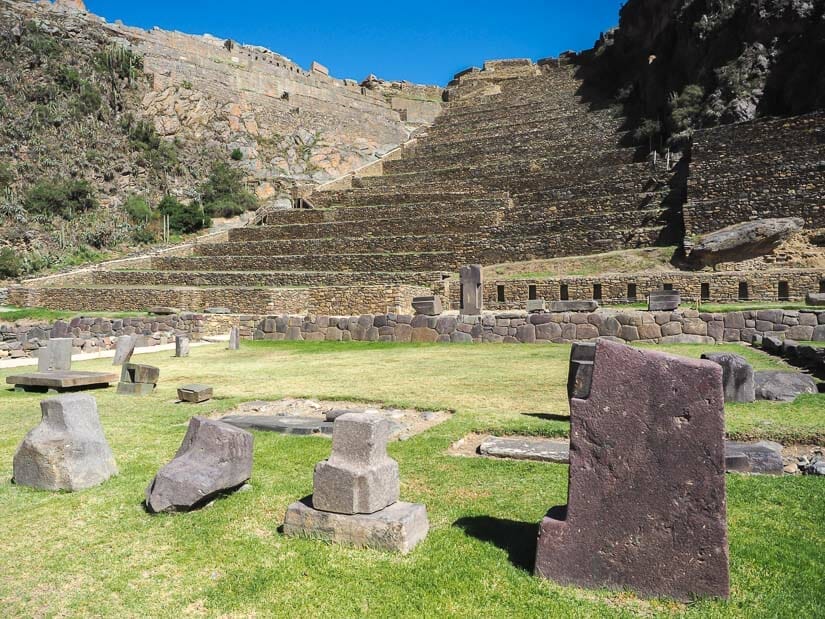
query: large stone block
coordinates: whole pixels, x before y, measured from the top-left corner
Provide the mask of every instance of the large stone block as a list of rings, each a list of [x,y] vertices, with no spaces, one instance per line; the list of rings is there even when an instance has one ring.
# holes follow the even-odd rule
[[[724,410],[721,367],[708,361],[688,359],[600,340],[595,344],[591,380],[576,379],[571,400],[571,440],[568,505],[551,509],[541,524],[536,557],[536,574],[564,584],[601,588],[628,588],[648,596],[668,596],[687,601],[698,596],[729,596],[725,485]]]
[[[435,316],[440,315],[443,311],[443,307],[441,297],[437,295],[431,296],[415,297],[412,301],[412,305],[416,315]]]
[[[230,331],[228,350],[240,350],[240,331],[238,327],[232,327]]]
[[[480,315],[483,308],[483,271],[481,265],[469,265],[460,268],[460,280],[462,300],[462,313],[466,315]]]
[[[318,510],[343,514],[370,514],[385,508],[398,500],[400,485],[398,464],[387,455],[386,448],[391,432],[391,426],[388,420],[376,413],[357,413],[340,416],[334,423],[332,453],[330,458],[317,464],[314,473],[313,507]]]
[[[28,434],[16,451],[13,462],[14,482],[20,485],[47,490],[60,490],[75,491],[99,485],[117,473],[114,456],[105,438],[98,415],[95,399],[89,395],[71,394],[41,401],[42,422]]]
[[[137,340],[136,336],[130,335],[126,335],[118,337],[116,345],[115,353],[112,365],[115,366],[119,366],[129,362],[134,352]]]
[[[806,296],[806,305],[811,306],[825,306],[825,293],[808,293]]]
[[[176,336],[175,343],[175,357],[182,358],[188,357],[190,352],[190,341],[188,336],[178,335],[180,336]]]
[[[38,372],[61,371],[67,371],[71,369],[72,358],[73,338],[54,338],[49,340],[46,347],[39,350],[38,355]]]
[[[178,388],[177,391],[178,399],[183,402],[194,403],[201,403],[212,399],[213,395],[213,389],[211,386],[198,384],[190,384]]]
[[[146,507],[152,512],[188,511],[203,506],[218,495],[236,489],[252,477],[253,437],[251,433],[222,422],[198,417],[190,419],[188,430],[173,460],[161,469],[146,489]]]
[[[672,311],[678,309],[681,299],[679,291],[663,290],[651,291],[648,296],[648,311]]]
[[[367,547],[394,552],[408,553],[427,536],[429,526],[425,505],[398,502],[371,514],[346,515],[323,511],[313,508],[311,498],[289,505],[286,513],[284,525],[284,534],[290,536],[315,538],[358,547]]]
[[[757,371],[754,376],[756,398],[760,400],[785,401],[793,401],[801,394],[817,394],[818,390],[816,383],[811,376],[797,372],[769,371]]]
[[[746,403],[755,401],[754,370],[744,357],[731,353],[706,353],[701,357],[721,366],[723,371],[723,388],[726,402],[739,402]]]
[[[549,309],[550,312],[592,312],[597,310],[599,306],[598,300],[566,300],[564,301],[551,301]]]

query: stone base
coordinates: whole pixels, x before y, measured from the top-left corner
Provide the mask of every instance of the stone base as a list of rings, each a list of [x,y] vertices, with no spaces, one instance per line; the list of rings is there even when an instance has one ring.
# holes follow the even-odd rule
[[[6,378],[6,383],[14,386],[16,391],[39,392],[37,393],[78,391],[86,389],[106,388],[118,378],[115,374],[107,373],[75,371],[54,371],[50,372],[41,372],[10,376]]]
[[[132,383],[118,382],[117,394],[142,396],[145,395],[149,395],[153,393],[157,385],[150,383]]]
[[[310,496],[289,506],[287,510],[283,529],[285,535],[295,537],[309,537],[357,547],[366,547],[406,554],[425,538],[429,529],[429,525],[425,505],[399,502],[372,514],[346,515],[320,511],[313,508]]]

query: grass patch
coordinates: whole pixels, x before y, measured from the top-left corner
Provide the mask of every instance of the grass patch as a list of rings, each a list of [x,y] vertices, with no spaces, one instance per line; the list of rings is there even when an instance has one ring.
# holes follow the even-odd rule
[[[707,303],[695,304],[683,303],[679,309],[695,309],[704,313],[722,313],[748,311],[755,311],[772,309],[795,310],[807,309],[814,310],[819,308],[808,306],[803,303],[752,302],[734,302],[730,303]],[[648,305],[646,301],[639,301],[634,303],[614,304],[605,304],[601,306],[606,309],[621,310],[647,310]]]
[[[35,320],[50,321],[71,319],[78,316],[89,317],[122,318],[148,316],[146,312],[80,312],[74,311],[54,310],[43,308],[0,308],[0,322],[15,322],[21,320]]]
[[[0,553],[0,603],[9,616],[54,615],[147,616],[400,616],[627,617],[639,615],[809,617],[825,615],[820,563],[825,551],[825,485],[820,478],[728,477],[732,594],[730,602],[708,600],[685,605],[662,600],[641,600],[628,593],[580,590],[533,578],[531,571],[537,524],[548,508],[566,501],[567,467],[561,465],[451,457],[445,452],[450,443],[472,431],[553,436],[567,434],[565,387],[569,346],[431,345],[245,342],[239,352],[228,352],[223,345],[193,348],[189,359],[174,359],[168,351],[137,358],[162,368],[157,393],[144,398],[117,397],[113,389],[95,393],[105,431],[116,456],[121,474],[98,488],[74,494],[37,492],[9,484],[13,453],[22,436],[39,421],[39,395],[0,390],[0,531],[4,552]],[[399,406],[456,411],[452,419],[389,449],[402,468],[402,499],[426,503],[432,527],[428,539],[407,557],[283,537],[278,531],[287,505],[311,492],[313,465],[330,453],[327,439],[256,433],[252,490],[217,501],[212,507],[191,514],[151,517],[140,508],[146,484],[177,450],[191,414],[218,415],[243,401],[286,396],[375,401]],[[770,419],[781,420],[795,437],[825,434],[822,395],[771,406]],[[776,426],[763,426],[758,405],[731,407],[727,425],[763,436],[779,436]],[[197,407],[174,404],[176,386],[192,382],[213,384],[218,399]],[[740,346],[717,346],[743,353],[761,368],[784,367],[782,362]],[[696,357],[707,347],[669,346],[667,350]],[[78,369],[108,370],[110,360],[77,363]],[[490,534],[471,536],[468,522]]]

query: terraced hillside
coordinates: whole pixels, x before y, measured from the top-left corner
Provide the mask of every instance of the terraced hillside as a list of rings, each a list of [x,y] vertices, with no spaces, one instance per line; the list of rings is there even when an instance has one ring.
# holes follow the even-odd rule
[[[269,212],[262,225],[230,230],[225,242],[195,245],[187,255],[156,257],[58,280],[11,292],[16,303],[89,310],[98,308],[137,309],[159,304],[195,309],[218,305],[245,312],[270,310],[324,312],[379,311],[407,307],[412,296],[433,291],[446,293],[445,276],[467,262],[486,264],[641,247],[672,240],[678,233],[678,200],[672,200],[667,169],[638,159],[623,130],[623,119],[615,109],[585,100],[573,66],[555,63],[538,66],[526,61],[498,61],[458,77],[451,88],[449,108],[402,158],[383,163],[383,175],[354,178],[350,188],[316,192],[309,198],[316,208]]]

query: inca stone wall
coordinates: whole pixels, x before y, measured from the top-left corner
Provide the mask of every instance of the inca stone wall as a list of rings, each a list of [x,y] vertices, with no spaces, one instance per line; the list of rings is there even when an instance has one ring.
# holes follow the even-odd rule
[[[216,315],[185,312],[178,315],[119,319],[78,317],[71,320],[52,323],[0,323],[0,359],[33,356],[52,337],[74,337],[74,353],[114,349],[117,336],[138,335],[138,347],[172,343],[176,335],[188,335],[196,341],[208,336],[227,333],[231,327],[239,327],[240,337],[257,340],[427,342],[460,343],[567,343],[609,337],[625,342],[714,344],[724,342],[752,342],[755,336],[770,336],[801,341],[825,341],[825,310],[767,310],[721,313],[703,313],[693,310],[680,310],[675,312],[617,311],[600,310],[592,313],[550,313],[529,315],[525,312],[494,313],[486,312],[481,316],[444,315],[431,317],[394,313],[365,314],[354,316],[306,315]]]

